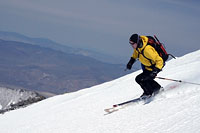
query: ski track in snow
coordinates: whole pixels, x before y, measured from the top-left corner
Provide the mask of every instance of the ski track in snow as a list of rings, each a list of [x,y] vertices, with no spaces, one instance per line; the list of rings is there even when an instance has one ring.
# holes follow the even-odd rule
[[[135,81],[135,77],[142,71],[138,71],[133,73],[112,81],[99,85],[76,92],[57,96],[50,98],[21,109],[11,111],[0,116],[0,131],[3,133],[79,133],[200,133],[200,86],[183,83],[180,83],[156,79],[164,88],[165,90],[156,96],[153,101],[146,105],[140,104],[131,105],[111,114],[105,115],[104,109],[110,107],[114,104],[120,103],[141,96],[142,91]],[[200,68],[199,70],[200,62],[200,50],[197,51],[170,61],[166,65],[163,71],[158,76],[192,82],[200,83]]]

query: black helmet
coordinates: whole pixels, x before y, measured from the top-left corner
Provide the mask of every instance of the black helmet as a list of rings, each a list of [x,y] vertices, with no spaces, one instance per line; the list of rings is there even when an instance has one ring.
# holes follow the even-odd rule
[[[139,35],[138,34],[134,34],[130,37],[129,41],[136,43],[137,43],[138,47],[137,45],[138,48],[142,48],[143,44],[142,40],[141,40]]]
[[[131,41],[138,44],[139,39],[139,35],[138,34],[134,34],[130,37],[130,41]]]

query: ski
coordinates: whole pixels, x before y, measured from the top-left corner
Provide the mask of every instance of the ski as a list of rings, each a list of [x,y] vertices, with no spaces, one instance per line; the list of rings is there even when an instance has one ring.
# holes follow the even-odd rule
[[[105,109],[103,110],[109,114],[117,111],[129,105],[132,105],[138,103],[142,101],[145,101],[145,99],[137,98],[135,99],[134,99],[127,101],[117,104],[114,105],[110,108]]]
[[[144,105],[150,103],[152,100],[153,102],[154,97],[158,94],[164,91],[164,88],[162,88],[157,92],[156,92],[152,95],[148,97],[144,98],[141,98],[141,97],[130,100],[117,104],[114,105],[110,108],[104,109],[104,111],[108,114],[115,112],[127,106],[135,104],[138,104],[142,102]]]

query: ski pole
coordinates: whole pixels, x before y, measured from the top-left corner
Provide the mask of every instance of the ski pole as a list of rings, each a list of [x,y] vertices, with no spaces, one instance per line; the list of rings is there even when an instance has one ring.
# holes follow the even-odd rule
[[[156,36],[155,34],[154,37],[157,41],[160,45],[161,44],[157,37]]]
[[[178,82],[183,83],[193,84],[196,85],[200,85],[199,83],[194,83],[180,80],[172,79],[160,77],[156,77],[156,78],[166,80]]]

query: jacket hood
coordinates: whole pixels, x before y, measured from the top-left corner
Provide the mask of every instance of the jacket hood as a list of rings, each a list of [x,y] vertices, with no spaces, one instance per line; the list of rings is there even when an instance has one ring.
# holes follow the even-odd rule
[[[137,48],[140,52],[145,48],[148,42],[148,38],[145,36],[140,36],[141,39],[143,43],[143,46],[141,48]]]

